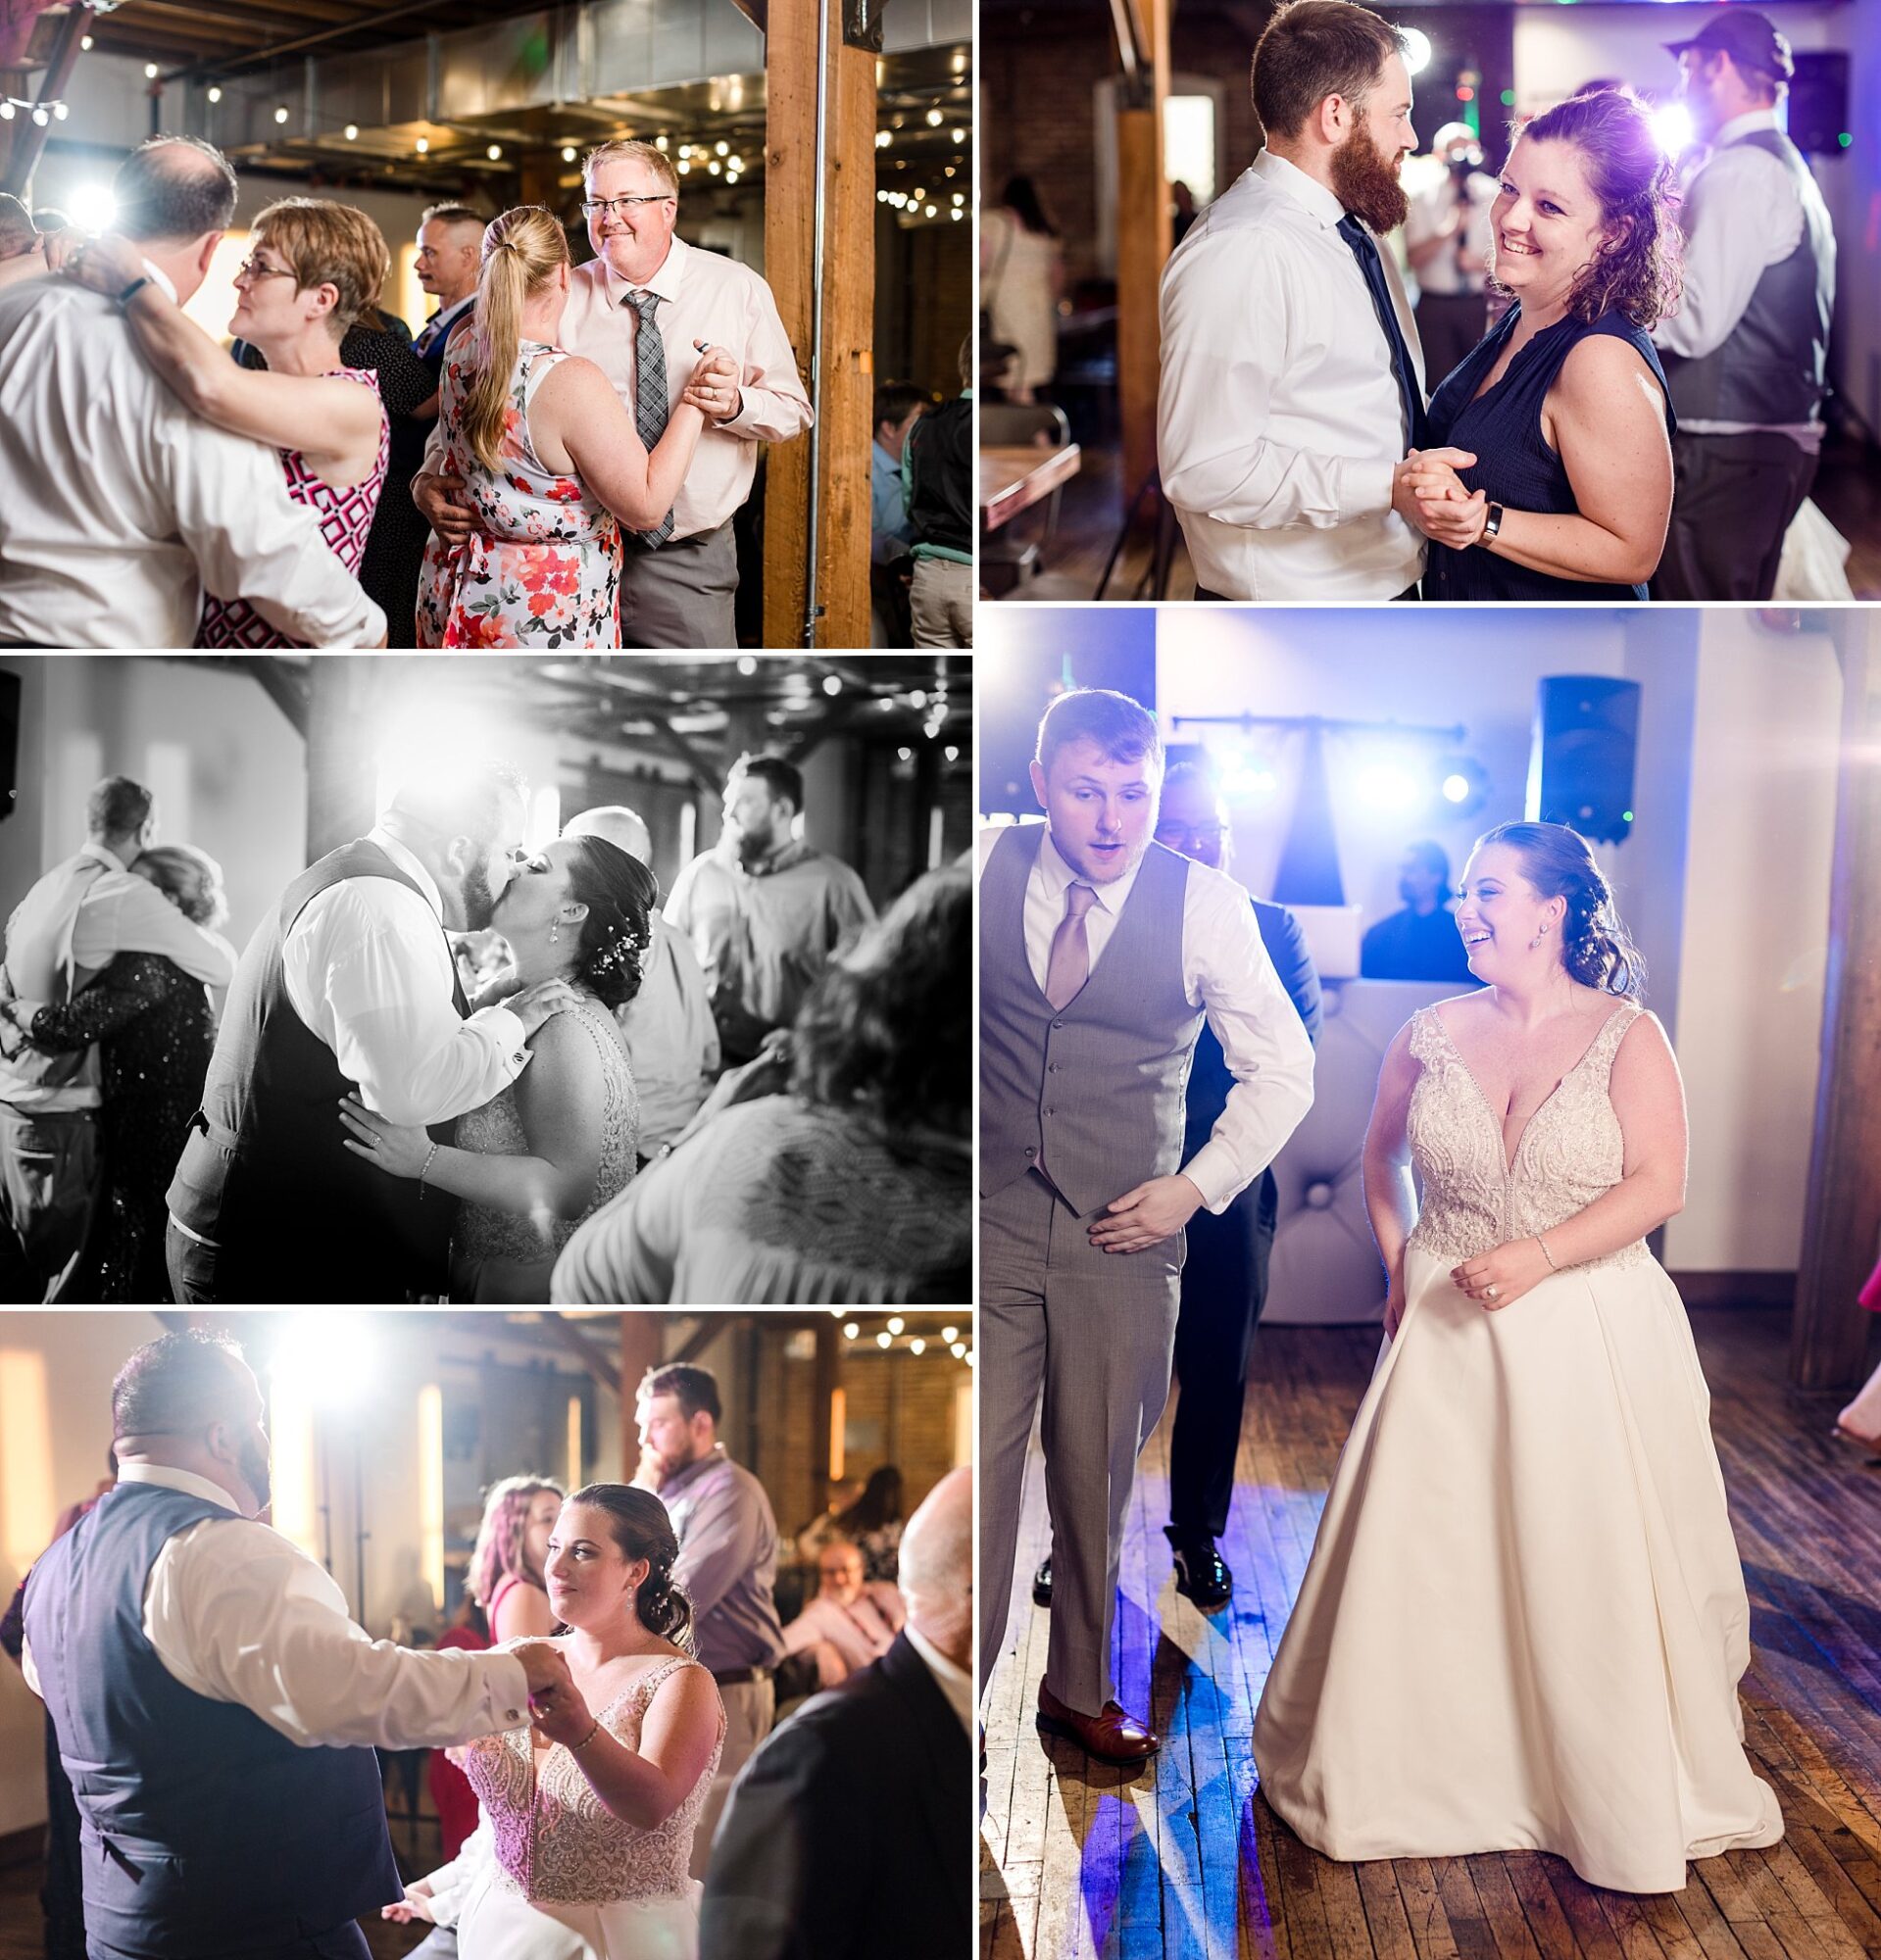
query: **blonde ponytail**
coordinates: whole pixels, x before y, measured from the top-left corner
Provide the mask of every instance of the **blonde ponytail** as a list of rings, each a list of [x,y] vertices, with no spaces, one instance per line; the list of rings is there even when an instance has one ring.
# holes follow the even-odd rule
[[[540,207],[519,207],[504,213],[486,227],[474,316],[475,370],[460,411],[460,425],[477,462],[494,472],[500,466],[500,450],[521,336],[521,316],[525,303],[540,296],[569,256],[566,234],[554,215]]]

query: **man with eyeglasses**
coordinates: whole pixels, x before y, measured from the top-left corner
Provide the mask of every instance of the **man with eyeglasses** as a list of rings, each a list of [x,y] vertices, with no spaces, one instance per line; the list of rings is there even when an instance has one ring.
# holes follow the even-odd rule
[[[446,935],[485,929],[523,854],[523,783],[504,764],[486,763],[421,774],[402,784],[369,835],[328,854],[294,880],[251,939],[238,964],[198,1109],[169,1193],[168,1269],[178,1303],[386,1303],[444,1292],[453,1200],[423,1181],[393,1177],[346,1148],[339,1103],[350,1093],[394,1123],[438,1126],[491,1101],[531,1059],[525,1043],[544,1020],[575,1003],[566,981],[543,982],[470,1015]]]
[[[653,531],[623,534],[624,561],[619,593],[619,644],[624,648],[735,648],[737,558],[731,520],[752,490],[759,443],[788,441],[810,427],[811,408],[773,297],[761,275],[729,257],[689,245],[675,234],[679,184],[672,163],[655,143],[619,141],[602,144],[584,160],[585,212],[594,260],[573,270],[560,345],[601,368],[619,394],[651,452],[700,362],[699,344],[728,349],[738,364],[737,376],[712,376],[707,425],[668,521]],[[446,541],[468,534],[472,519],[454,500],[454,481],[435,469],[442,448],[435,441],[414,494],[422,512]]]
[[[1216,1214],[1201,1207],[1188,1222],[1173,1360],[1180,1387],[1170,1444],[1170,1538],[1176,1589],[1205,1611],[1218,1610],[1231,1597],[1233,1577],[1215,1543],[1226,1533],[1253,1337],[1265,1300],[1270,1251],[1277,1221],[1278,1187],[1269,1167]],[[1201,765],[1185,761],[1170,766],[1163,784],[1154,835],[1157,843],[1215,871],[1229,871],[1232,839],[1217,788]],[[1297,918],[1283,906],[1251,898],[1262,944],[1315,1048],[1322,1018],[1320,982]],[[1186,1094],[1185,1162],[1209,1141],[1235,1081],[1217,1038],[1205,1020],[1198,1038]],[[1048,1558],[1035,1579],[1035,1598],[1049,1603],[1051,1581]]]

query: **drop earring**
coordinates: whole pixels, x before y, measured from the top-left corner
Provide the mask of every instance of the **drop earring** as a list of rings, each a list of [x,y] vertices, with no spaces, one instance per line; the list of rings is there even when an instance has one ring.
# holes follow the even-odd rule
[[[1548,927],[1545,922],[1539,929],[1537,934],[1529,943],[1529,950],[1535,950],[1540,946],[1548,931]]]
[[[552,921],[549,937],[549,943],[554,946],[559,940],[559,921]]]

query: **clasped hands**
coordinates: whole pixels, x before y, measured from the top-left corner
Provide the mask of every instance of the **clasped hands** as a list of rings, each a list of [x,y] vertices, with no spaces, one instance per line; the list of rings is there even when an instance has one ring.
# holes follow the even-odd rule
[[[1424,451],[1412,450],[1394,471],[1392,505],[1404,519],[1433,541],[1460,551],[1478,542],[1487,519],[1488,502],[1485,491],[1468,492],[1457,472],[1475,465],[1475,455],[1450,447]]]
[[[1450,1273],[1453,1283],[1466,1296],[1478,1301],[1486,1311],[1497,1311],[1509,1306],[1549,1276],[1553,1270],[1537,1237],[1531,1236],[1500,1246],[1488,1252],[1462,1262]]]

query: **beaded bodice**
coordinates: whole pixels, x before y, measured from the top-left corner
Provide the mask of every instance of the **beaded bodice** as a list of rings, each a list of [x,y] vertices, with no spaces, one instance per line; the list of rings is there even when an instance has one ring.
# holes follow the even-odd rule
[[[1621,1181],[1624,1167],[1624,1137],[1608,1092],[1612,1064],[1620,1043],[1642,1010],[1628,1004],[1615,1008],[1583,1054],[1530,1117],[1510,1157],[1506,1154],[1503,1126],[1432,1006],[1420,1010],[1411,1021],[1411,1053],[1421,1066],[1409,1105],[1408,1130],[1421,1194],[1420,1213],[1409,1243],[1441,1257],[1469,1258],[1560,1224]],[[1643,1241],[1586,1262],[1588,1268],[1634,1264],[1650,1256]]]
[[[543,1753],[532,1748],[534,1731],[527,1727],[477,1740],[465,1751],[464,1769],[489,1818],[496,1846],[498,1887],[528,1899],[568,1904],[599,1904],[689,1895],[692,1838],[718,1767],[724,1734],[722,1710],[711,1760],[678,1810],[651,1830],[630,1825],[605,1808],[569,1748],[558,1743]],[[700,1663],[675,1655],[633,1682],[599,1712],[599,1721],[618,1740],[637,1751],[645,1715],[658,1689],[675,1673]]]
[[[599,1168],[591,1200],[578,1219],[546,1218],[466,1202],[459,1206],[453,1239],[455,1253],[472,1258],[502,1258],[530,1261],[559,1254],[579,1224],[619,1193],[634,1173],[638,1133],[638,1101],[624,1051],[606,1008],[584,995],[573,1013],[593,1038],[604,1087],[603,1135]],[[522,1156],[530,1148],[517,1107],[514,1085],[506,1085],[490,1102],[458,1117],[455,1139],[457,1148],[485,1154]]]

